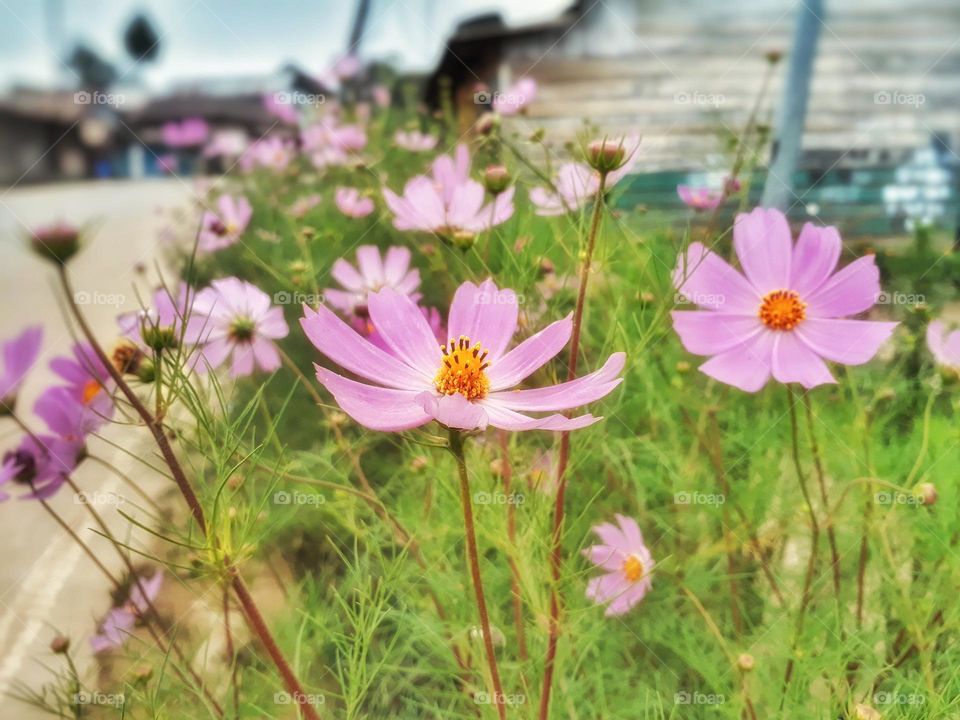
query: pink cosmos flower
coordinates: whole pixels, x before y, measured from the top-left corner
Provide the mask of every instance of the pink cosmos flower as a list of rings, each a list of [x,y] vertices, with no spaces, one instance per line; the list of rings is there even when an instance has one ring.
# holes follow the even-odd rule
[[[198,241],[198,250],[202,252],[214,252],[232,245],[236,243],[246,229],[252,217],[252,208],[248,200],[243,196],[221,195],[217,202],[217,212],[207,210],[204,214]]]
[[[70,397],[84,412],[84,432],[93,432],[105,423],[113,415],[114,403],[112,395],[114,382],[110,373],[90,344],[84,342],[75,344],[72,349],[72,357],[56,357],[50,363],[50,367],[59,377],[67,382],[66,388]]]
[[[213,280],[210,286],[197,294],[185,336],[186,341],[198,344],[201,356],[196,368],[201,372],[217,368],[232,356],[230,375],[234,377],[250,375],[256,368],[269,373],[280,367],[281,359],[274,341],[285,337],[289,331],[281,308],[272,306],[270,297],[256,286],[234,277]]]
[[[372,87],[370,92],[372,100],[378,107],[383,108],[389,107],[392,101],[392,94],[389,88],[384,85],[380,84]]]
[[[148,613],[153,602],[158,596],[163,582],[163,572],[157,569],[149,579],[138,576],[131,580],[128,598],[119,605],[112,608],[100,623],[97,634],[90,638],[92,650],[97,653],[122,646],[130,635],[138,620]]]
[[[304,152],[309,155],[314,166],[320,168],[345,164],[364,149],[368,141],[366,133],[360,125],[340,125],[333,118],[312,125],[301,132],[301,140]]]
[[[522,412],[558,412],[598,400],[618,386],[626,355],[614,353],[600,370],[571,382],[538,389],[511,390],[562,350],[572,332],[571,317],[560,320],[508,351],[518,320],[517,297],[511,289],[498,289],[491,279],[478,286],[466,281],[456,291],[448,317],[449,343],[439,346],[421,309],[409,297],[388,287],[368,295],[370,321],[392,352],[384,352],[367,341],[322,305],[315,311],[305,306],[301,325],[309,340],[329,359],[371,384],[355,381],[317,365],[317,377],[347,414],[360,424],[374,430],[397,432],[414,428],[435,420],[447,427],[468,430],[496,427],[516,431],[539,429],[561,431],[582,428],[601,420],[589,414],[571,418],[558,414],[535,418]]]
[[[289,212],[294,218],[299,219],[306,215],[310,210],[319,205],[322,200],[321,196],[317,194],[312,194],[297,199],[289,208]]]
[[[556,192],[553,188],[537,187],[531,189],[529,195],[531,201],[536,207],[536,214],[543,216],[561,215],[581,209],[596,196],[600,180],[600,173],[583,162],[568,162],[560,165],[553,181]],[[607,174],[605,189],[609,190],[632,171],[638,159],[636,149],[639,144],[639,136],[634,135],[620,140],[628,156],[623,166],[616,170]],[[608,145],[612,142],[607,140]]]
[[[693,187],[683,184],[677,185],[677,193],[681,200],[689,207],[697,211],[713,210],[719,206],[723,199],[723,192],[706,187]]]
[[[410,131],[401,131],[396,132],[394,136],[394,143],[400,148],[412,152],[424,152],[429,151],[435,148],[438,141],[437,137],[414,130]]]
[[[531,78],[523,77],[504,92],[498,92],[493,95],[492,110],[506,116],[517,115],[524,107],[534,100],[537,93],[537,83]]]
[[[429,232],[447,236],[463,232],[475,234],[487,230],[508,220],[514,213],[513,199],[514,187],[509,188],[485,205],[486,193],[482,185],[469,177],[470,158],[465,145],[459,145],[454,158],[443,155],[434,162],[432,176],[417,176],[406,183],[402,197],[397,195],[387,188],[383,189],[385,201],[394,215],[394,227],[400,230]]]
[[[289,124],[297,124],[299,120],[299,116],[295,105],[284,97],[285,93],[266,93],[263,97],[263,105],[267,112],[282,121]]]
[[[929,323],[926,336],[928,346],[937,364],[960,372],[960,329],[949,332],[945,323],[939,319]]]
[[[157,169],[164,174],[175,174],[178,168],[178,160],[175,154],[169,153],[165,153],[156,157]]]
[[[592,563],[605,572],[589,581],[585,595],[596,603],[607,605],[605,616],[621,616],[642,600],[652,586],[651,571],[654,565],[652,557],[644,542],[638,524],[631,518],[616,514],[617,526],[610,523],[603,523],[593,528],[602,543],[587,548],[582,552]]]
[[[2,368],[0,368],[0,414],[13,409],[20,388],[28,372],[36,361],[39,354],[43,336],[42,326],[31,326],[24,330],[20,335],[3,343],[0,352],[2,359]]]
[[[242,156],[250,144],[249,139],[245,132],[241,130],[222,130],[214,133],[204,149],[203,153],[204,157],[215,157],[234,158]]]
[[[50,434],[25,435],[17,448],[4,454],[1,475],[7,477],[9,481],[28,487],[30,491],[19,499],[46,499],[53,496],[62,487],[85,453],[83,441],[65,438]],[[10,495],[0,492],[0,499],[7,499]]]
[[[275,136],[270,136],[255,141],[246,148],[239,160],[240,167],[245,171],[249,171],[257,167],[263,167],[278,172],[283,171],[292,162],[296,155],[296,150],[292,141]]]
[[[807,388],[835,381],[823,359],[854,366],[868,362],[890,336],[897,323],[848,319],[873,307],[880,292],[879,273],[872,255],[864,256],[835,273],[843,245],[836,228],[805,224],[794,247],[786,218],[779,210],[758,208],[747,214],[738,214],[734,226],[734,246],[745,277],[700,243],[693,243],[679,260],[673,279],[679,292],[702,309],[695,311],[672,311],[674,327],[688,352],[712,357],[699,368],[708,376],[748,392],[756,392],[766,384],[771,375],[780,383],[798,383]]]
[[[201,118],[187,118],[180,122],[168,122],[163,126],[161,131],[164,144],[172,148],[187,147],[196,147],[205,143],[209,134],[209,125]]]
[[[416,291],[421,282],[419,270],[410,268],[411,254],[409,249],[397,246],[390,247],[383,258],[377,246],[363,245],[356,250],[357,268],[344,259],[338,259],[332,266],[331,275],[345,290],[329,288],[324,291],[324,300],[345,314],[367,320],[369,316],[367,305],[368,294],[387,287],[408,296],[415,302],[421,297]]]
[[[361,196],[359,191],[355,188],[343,187],[338,187],[335,192],[335,203],[339,210],[346,216],[356,218],[361,218],[366,216],[373,212],[374,208],[374,203],[372,199],[368,197]]]

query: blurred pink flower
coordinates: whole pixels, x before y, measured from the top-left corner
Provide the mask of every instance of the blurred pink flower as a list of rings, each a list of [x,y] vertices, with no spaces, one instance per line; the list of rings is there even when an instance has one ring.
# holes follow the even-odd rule
[[[197,369],[202,372],[217,368],[232,356],[230,374],[234,377],[250,375],[256,368],[269,373],[280,367],[281,359],[274,341],[285,337],[289,331],[281,308],[272,306],[270,297],[256,286],[234,277],[215,280],[197,295],[186,331],[185,341],[198,344],[201,356],[198,360]]]
[[[38,433],[24,436],[17,448],[4,454],[0,474],[5,480],[28,488],[29,492],[20,496],[20,499],[45,499],[51,497],[61,488],[84,455],[84,438],[66,438],[53,434]],[[0,500],[7,500],[10,496],[5,492],[0,492]]]
[[[702,310],[672,312],[674,326],[685,348],[691,353],[712,357],[699,368],[706,375],[750,393],[761,389],[772,375],[780,383],[800,383],[805,389],[835,381],[823,359],[854,366],[870,361],[898,323],[846,319],[871,309],[880,294],[879,273],[872,255],[861,257],[835,273],[843,246],[836,228],[805,224],[794,247],[786,217],[779,210],[758,208],[749,213],[736,216],[732,241],[745,276],[700,243],[693,243],[679,259],[673,281],[679,292]]]
[[[171,153],[165,153],[156,157],[157,167],[160,172],[167,174],[174,174],[178,167],[178,161],[176,155]]]
[[[638,604],[652,587],[651,573],[654,563],[650,552],[644,542],[638,524],[631,518],[616,514],[617,525],[603,523],[592,528],[603,543],[587,547],[582,553],[595,565],[605,573],[590,580],[585,595],[596,603],[608,605],[604,614],[609,617],[622,615]]]
[[[305,128],[301,133],[301,141],[304,153],[310,155],[312,163],[318,168],[345,164],[366,147],[368,140],[366,133],[360,125],[339,125],[332,117]]]
[[[114,382],[109,370],[103,363],[91,345],[85,342],[74,344],[72,351],[72,357],[62,356],[54,358],[49,364],[54,373],[67,383],[66,389],[70,397],[83,411],[83,428],[85,433],[93,432],[101,426],[112,416],[114,408],[113,392]],[[59,434],[68,434],[62,429],[57,429]]]
[[[290,93],[266,93],[263,97],[263,104],[268,113],[286,123],[294,125],[299,123],[299,116],[295,105],[289,101]]]
[[[440,347],[421,309],[407,296],[388,287],[368,295],[368,309],[372,325],[393,353],[384,352],[366,340],[322,305],[315,311],[305,306],[301,325],[309,340],[331,361],[373,384],[359,383],[317,365],[317,377],[347,414],[360,424],[374,430],[397,432],[417,427],[434,420],[450,428],[470,430],[491,426],[517,431],[540,429],[560,431],[582,428],[600,420],[588,414],[571,418],[555,413],[542,418],[525,415],[521,411],[556,413],[601,399],[619,385],[625,354],[614,353],[600,370],[570,382],[538,389],[511,390],[557,354],[568,341],[573,328],[570,317],[556,322],[507,352],[518,323],[518,299],[511,289],[498,289],[491,279],[478,286],[468,281],[459,287],[453,299],[448,318],[449,343]]]
[[[3,343],[0,352],[2,359],[2,368],[0,368],[0,414],[13,410],[19,390],[27,374],[38,358],[43,338],[43,327],[38,325],[28,327],[17,336]]]
[[[212,137],[205,147],[203,153],[204,157],[216,157],[233,158],[240,157],[245,151],[249,145],[249,139],[243,130],[223,130],[213,133]]]
[[[371,198],[362,196],[356,188],[342,187],[338,187],[335,192],[335,202],[338,209],[346,216],[356,218],[360,218],[365,217],[374,211],[374,203]]]
[[[131,578],[127,599],[110,609],[99,625],[97,634],[90,638],[92,650],[96,653],[121,647],[126,641],[138,621],[150,611],[150,607],[159,595],[163,580],[163,573],[158,568],[149,579],[138,576]]]
[[[398,130],[394,136],[394,143],[400,148],[412,152],[423,152],[432,150],[436,145],[438,141],[436,137],[428,134],[422,133],[416,130],[406,131]]]
[[[329,288],[324,291],[325,301],[345,314],[355,316],[366,321],[369,317],[367,306],[368,295],[386,287],[408,296],[415,302],[421,297],[416,291],[421,281],[418,268],[410,269],[411,253],[409,249],[397,246],[390,247],[383,258],[378,247],[371,245],[361,245],[356,253],[359,270],[344,259],[338,259],[332,266],[331,275],[345,290]]]
[[[442,235],[452,235],[463,232],[478,233],[503,223],[514,214],[513,202],[514,188],[510,187],[485,205],[486,191],[480,183],[470,178],[470,157],[465,145],[459,145],[453,158],[443,154],[434,161],[431,176],[416,176],[407,182],[401,197],[386,188],[382,190],[389,209],[394,213],[394,227],[400,230],[410,230],[436,233]]]
[[[192,147],[203,145],[207,140],[209,133],[209,127],[205,120],[198,118],[187,118],[179,122],[168,122],[162,127],[161,132],[164,144],[171,148]]]
[[[217,202],[217,213],[209,210],[204,213],[198,240],[198,251],[203,252],[213,252],[227,247],[236,243],[246,229],[252,217],[252,208],[248,200],[243,196],[221,195]]]
[[[239,165],[245,172],[258,167],[263,167],[278,172],[286,169],[296,156],[296,150],[292,141],[275,136],[262,138],[251,144],[245,149],[239,159]]]
[[[677,185],[677,193],[681,200],[689,207],[697,211],[712,210],[718,207],[723,199],[723,192],[706,187],[693,187],[683,184]]]
[[[568,162],[560,165],[553,182],[555,188],[537,187],[531,189],[529,195],[531,201],[536,207],[536,214],[543,216],[561,215],[579,210],[594,198],[599,187],[600,173],[583,162]],[[637,161],[637,148],[639,144],[639,135],[622,138],[621,142],[626,154],[625,162],[620,168],[607,174],[605,190],[609,191],[621,180],[631,172]],[[616,139],[606,139],[606,145],[616,142]]]
[[[289,213],[295,218],[299,219],[306,215],[310,210],[319,205],[322,200],[321,196],[317,194],[312,194],[297,199],[289,208]]]
[[[357,76],[363,68],[363,64],[360,58],[356,54],[348,53],[337,58],[333,64],[331,70],[332,74],[337,78],[341,80],[350,79]]]
[[[392,98],[390,89],[384,85],[380,84],[372,87],[371,90],[371,97],[376,105],[381,108],[385,108],[391,106]]]
[[[960,372],[960,329],[949,332],[945,323],[940,320],[934,320],[929,323],[926,336],[928,346],[936,362],[940,365]]]
[[[502,115],[509,116],[517,114],[527,105],[534,100],[537,93],[537,83],[531,78],[523,77],[505,91],[494,93],[492,103],[492,109]]]

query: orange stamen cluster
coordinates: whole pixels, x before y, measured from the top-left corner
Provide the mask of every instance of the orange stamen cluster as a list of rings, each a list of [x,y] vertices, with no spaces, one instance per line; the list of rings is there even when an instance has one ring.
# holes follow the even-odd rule
[[[629,582],[636,582],[642,578],[644,574],[644,569],[643,564],[636,554],[630,554],[623,563],[623,572]]]
[[[442,364],[434,380],[435,386],[440,393],[448,395],[459,393],[469,400],[483,399],[489,391],[489,381],[484,371],[490,364],[484,361],[489,353],[478,343],[473,345],[470,339],[461,335],[457,340],[452,339],[440,347],[443,353]]]
[[[94,379],[90,379],[83,385],[82,394],[82,402],[84,405],[88,405],[95,399],[102,389],[100,383]]]
[[[775,330],[792,330],[805,319],[807,305],[794,290],[775,290],[764,296],[759,312],[759,318],[769,328]]]

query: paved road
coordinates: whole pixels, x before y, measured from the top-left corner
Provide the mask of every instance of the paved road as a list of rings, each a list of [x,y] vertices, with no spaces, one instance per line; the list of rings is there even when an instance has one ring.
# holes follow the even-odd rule
[[[52,377],[47,365],[49,359],[68,350],[72,341],[57,297],[52,268],[29,252],[22,237],[26,227],[62,218],[75,223],[91,223],[94,228],[90,242],[71,264],[76,290],[92,300],[84,308],[97,333],[108,343],[115,337],[117,313],[138,308],[134,286],[137,282],[142,293],[155,279],[139,277],[133,267],[141,262],[151,269],[157,257],[157,236],[170,217],[161,211],[188,205],[192,189],[184,182],[173,179],[130,182],[112,181],[24,188],[0,193],[0,338],[8,338],[30,323],[42,322],[46,331],[42,355],[21,396],[20,411],[27,410]],[[50,678],[38,663],[55,664],[47,647],[56,629],[68,635],[79,652],[81,665],[91,671],[87,641],[97,619],[109,604],[107,581],[93,564],[37,504],[11,500],[0,507],[0,695],[8,694],[12,682],[21,681],[35,687]],[[125,509],[129,511],[135,498],[114,474],[87,460],[74,475],[79,487],[105,501],[99,507],[118,529],[126,526],[110,497],[129,497]],[[92,523],[86,509],[67,491],[61,491],[52,504],[117,572],[122,566],[111,549],[89,529]],[[143,465],[96,439],[90,445],[91,454],[105,458],[156,492],[162,489],[163,479],[144,471]],[[0,697],[0,720],[32,720],[41,716],[28,706]],[[16,442],[19,433],[12,420],[0,418],[0,450]],[[104,432],[109,439],[140,443],[142,433],[114,426]],[[147,458],[153,451],[145,441],[139,450]]]

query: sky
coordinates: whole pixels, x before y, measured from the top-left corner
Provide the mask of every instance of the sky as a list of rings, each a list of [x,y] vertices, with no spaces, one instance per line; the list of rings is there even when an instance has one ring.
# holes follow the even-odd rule
[[[268,74],[290,60],[319,75],[346,48],[356,0],[0,0],[0,91],[18,83],[46,87],[70,83],[74,76],[62,68],[76,42],[83,42],[115,65],[125,81],[136,78],[157,90],[191,79]],[[366,59],[391,59],[406,71],[432,68],[443,48],[443,42],[459,21],[481,12],[498,11],[511,26],[552,17],[572,3],[567,0],[371,0],[371,12],[359,53]],[[125,53],[121,36],[130,20],[142,11],[151,21],[161,38],[161,53],[158,62],[138,73]]]

